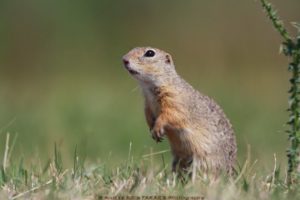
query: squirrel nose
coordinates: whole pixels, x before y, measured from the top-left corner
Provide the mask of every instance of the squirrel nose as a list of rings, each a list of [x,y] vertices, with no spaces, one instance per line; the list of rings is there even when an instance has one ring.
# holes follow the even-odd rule
[[[123,62],[126,67],[129,63],[129,61],[128,60],[123,58]]]

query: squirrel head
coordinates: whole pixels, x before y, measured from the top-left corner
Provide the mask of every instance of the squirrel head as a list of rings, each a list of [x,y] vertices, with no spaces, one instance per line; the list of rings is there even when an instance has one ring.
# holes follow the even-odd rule
[[[172,58],[170,54],[156,48],[148,47],[138,47],[133,49],[123,56],[123,62],[125,67],[130,74],[136,79],[141,82],[146,83],[158,85],[168,80],[172,76],[176,75],[174,64]]]

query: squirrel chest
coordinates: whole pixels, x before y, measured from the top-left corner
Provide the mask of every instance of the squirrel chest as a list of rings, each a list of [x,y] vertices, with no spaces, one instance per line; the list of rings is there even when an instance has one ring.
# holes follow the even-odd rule
[[[150,130],[152,130],[154,125],[156,121],[163,121],[162,125],[164,133],[168,138],[173,152],[175,152],[183,157],[190,156],[191,152],[186,149],[187,137],[185,137],[188,133],[184,130],[186,130],[186,121],[184,113],[181,112],[180,104],[176,93],[172,92],[171,88],[165,89],[167,88],[143,87],[143,91],[145,99],[145,112],[148,123]]]
[[[144,87],[142,88],[145,100],[145,107],[147,107],[151,113],[151,117],[152,117],[154,121],[158,116],[161,110],[161,105],[159,104],[159,100],[156,94],[157,93],[155,88],[153,87]]]

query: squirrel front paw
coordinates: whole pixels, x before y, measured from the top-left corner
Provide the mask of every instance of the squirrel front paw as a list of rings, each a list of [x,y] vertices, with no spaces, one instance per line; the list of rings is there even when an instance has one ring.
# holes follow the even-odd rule
[[[152,137],[156,142],[162,142],[163,138],[165,134],[164,133],[164,129],[161,127],[156,127],[156,126],[151,130],[150,130]]]

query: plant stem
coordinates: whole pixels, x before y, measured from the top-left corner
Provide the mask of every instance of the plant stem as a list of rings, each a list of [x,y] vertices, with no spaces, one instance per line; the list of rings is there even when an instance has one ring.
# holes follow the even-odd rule
[[[262,4],[262,6],[265,10],[266,11],[268,16],[272,22],[275,28],[285,40],[287,42],[291,40],[291,38],[288,32],[285,28],[282,21],[277,17],[277,12],[273,9],[271,4],[265,0],[260,0]]]
[[[272,22],[274,27],[280,34],[284,40],[283,45],[283,51],[284,55],[293,59],[289,64],[288,69],[292,74],[292,76],[289,81],[290,81],[291,87],[289,91],[289,106],[288,110],[290,114],[289,115],[289,120],[287,123],[289,126],[289,130],[287,132],[289,137],[290,145],[287,150],[288,164],[287,177],[287,181],[289,186],[299,178],[300,172],[299,146],[300,142],[300,110],[299,106],[300,100],[300,65],[299,67],[300,59],[300,33],[297,38],[292,38],[277,15],[276,11],[273,9],[271,4],[265,0],[260,0],[265,11]]]

